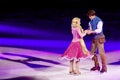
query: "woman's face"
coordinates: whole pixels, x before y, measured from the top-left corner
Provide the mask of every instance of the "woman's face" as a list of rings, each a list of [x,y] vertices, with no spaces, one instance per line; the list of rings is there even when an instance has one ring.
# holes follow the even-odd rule
[[[76,19],[74,19],[73,21],[72,19],[72,24],[75,25],[80,24],[80,21]]]
[[[76,25],[77,23],[76,19],[75,21],[74,19],[72,22],[73,25]]]

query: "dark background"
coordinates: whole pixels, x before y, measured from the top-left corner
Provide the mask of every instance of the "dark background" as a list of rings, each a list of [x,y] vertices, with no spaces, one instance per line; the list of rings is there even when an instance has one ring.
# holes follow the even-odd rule
[[[18,1],[20,0],[15,1],[7,0],[9,1],[4,1],[0,2],[0,22],[1,24],[14,25],[19,28],[25,28],[34,29],[39,31],[43,30],[51,32],[50,34],[54,33],[56,35],[59,33],[67,36],[63,38],[66,39],[71,38],[70,29],[71,21],[73,17],[77,17],[76,16],[81,18],[81,22],[84,29],[87,29],[89,20],[86,14],[89,9],[93,9],[96,10],[97,14],[104,22],[104,34],[105,34],[107,39],[115,40],[119,40],[120,38],[120,30],[119,32],[120,26],[120,11],[118,1],[112,0],[114,1],[92,0],[51,0],[47,1],[49,0],[23,1]],[[49,37],[42,37],[46,35],[42,35],[36,36],[32,36],[24,35],[28,32],[22,32],[22,31],[18,34],[12,33],[5,31],[0,31],[0,37],[3,38],[25,38],[42,39],[46,39]],[[53,40],[54,39],[63,39],[62,35],[61,36],[57,35],[59,36],[54,36]]]

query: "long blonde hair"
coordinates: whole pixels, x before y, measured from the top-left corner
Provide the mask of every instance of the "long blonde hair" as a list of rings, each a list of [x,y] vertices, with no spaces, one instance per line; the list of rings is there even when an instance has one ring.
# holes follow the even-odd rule
[[[81,25],[80,26],[81,22],[80,24],[80,18],[76,17],[75,16],[72,20],[72,22],[71,26],[74,28],[75,27],[79,27],[82,33],[84,33],[84,31]],[[80,43],[82,47],[82,51],[83,51],[85,55],[89,55],[89,52],[87,48],[83,39],[82,37],[80,40]]]
[[[81,22],[81,21],[79,17],[75,17],[72,19],[72,22],[71,26],[74,27],[79,27],[82,32],[83,30],[83,29],[81,25],[80,26]]]

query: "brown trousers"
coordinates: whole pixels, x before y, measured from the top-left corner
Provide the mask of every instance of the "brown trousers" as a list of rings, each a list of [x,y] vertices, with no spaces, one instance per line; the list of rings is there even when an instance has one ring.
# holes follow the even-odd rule
[[[91,47],[91,51],[94,55],[95,56],[91,59],[94,61],[95,67],[98,66],[99,66],[99,62],[96,54],[96,50],[98,49],[98,52],[100,55],[102,66],[102,68],[107,69],[106,64],[106,57],[104,47],[104,43],[106,42],[105,37],[101,37],[97,39],[93,39]]]

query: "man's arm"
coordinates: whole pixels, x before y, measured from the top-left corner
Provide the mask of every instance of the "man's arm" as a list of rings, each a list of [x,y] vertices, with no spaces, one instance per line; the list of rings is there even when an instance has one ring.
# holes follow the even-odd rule
[[[101,21],[99,21],[97,25],[97,29],[95,31],[97,34],[102,32],[103,22]]]
[[[101,32],[102,32],[103,22],[101,21],[99,21],[97,25],[97,29],[93,31],[94,30],[88,30],[87,34],[88,33],[89,34],[93,33],[97,34]]]

